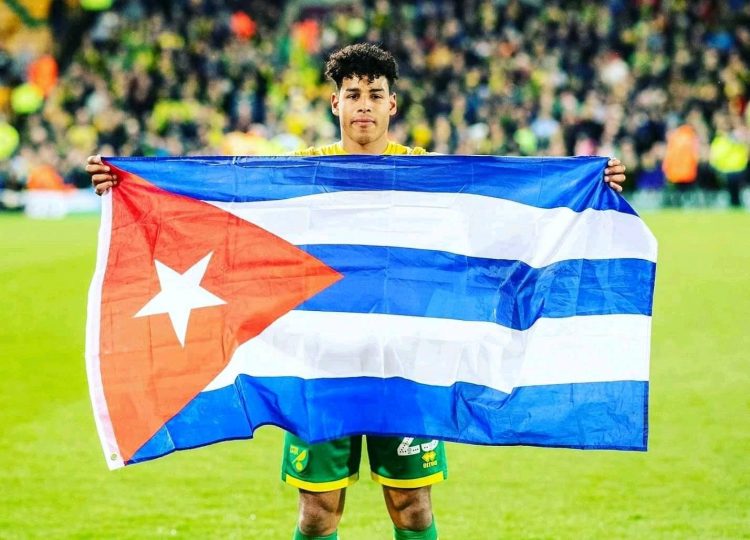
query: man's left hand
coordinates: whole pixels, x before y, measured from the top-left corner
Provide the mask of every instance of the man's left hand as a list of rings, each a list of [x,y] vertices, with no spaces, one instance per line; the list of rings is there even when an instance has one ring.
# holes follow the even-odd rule
[[[607,167],[604,171],[604,181],[613,189],[618,193],[622,192],[623,188],[621,184],[625,181],[626,177],[625,172],[626,168],[618,159],[614,158],[608,161]]]

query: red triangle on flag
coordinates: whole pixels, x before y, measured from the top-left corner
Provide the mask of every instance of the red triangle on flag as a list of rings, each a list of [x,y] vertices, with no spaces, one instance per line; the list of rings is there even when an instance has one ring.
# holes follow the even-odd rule
[[[138,177],[118,169],[119,185],[113,190],[111,238],[101,297],[100,354],[101,377],[109,414],[122,459],[127,462],[163,425],[183,408],[224,369],[238,346],[256,336],[278,318],[342,278],[338,272],[279,237],[255,225],[204,202],[165,191]],[[168,313],[134,316],[162,290],[155,266],[155,260],[178,273],[183,273],[209,254],[211,258],[199,286],[226,303],[191,309],[183,347]]]

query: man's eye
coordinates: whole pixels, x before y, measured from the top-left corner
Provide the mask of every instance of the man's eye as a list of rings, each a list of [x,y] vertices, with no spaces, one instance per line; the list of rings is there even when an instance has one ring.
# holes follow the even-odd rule
[[[381,97],[383,96],[378,95],[374,95],[373,97],[372,95],[372,99],[378,100],[383,98]]]

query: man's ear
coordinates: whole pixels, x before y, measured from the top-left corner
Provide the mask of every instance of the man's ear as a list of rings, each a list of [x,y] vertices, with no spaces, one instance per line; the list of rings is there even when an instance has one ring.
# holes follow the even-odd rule
[[[394,117],[397,113],[397,101],[395,92],[390,94],[389,99],[389,116]]]
[[[332,112],[335,116],[339,116],[338,106],[339,104],[339,100],[338,93],[332,93],[330,103],[331,101],[331,108]]]

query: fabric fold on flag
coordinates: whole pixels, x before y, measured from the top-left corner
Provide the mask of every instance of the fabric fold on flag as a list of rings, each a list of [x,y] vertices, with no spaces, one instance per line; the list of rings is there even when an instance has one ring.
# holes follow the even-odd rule
[[[652,305],[656,263],[656,240],[627,202],[602,182],[606,158],[503,158],[484,156],[334,156],[310,157],[106,158],[122,180],[105,198],[96,271],[89,294],[87,337],[87,370],[97,426],[110,468],[153,459],[174,451],[252,435],[262,425],[274,424],[313,443],[353,434],[415,436],[486,445],[523,445],[595,449],[646,450],[648,430],[648,378]]]

